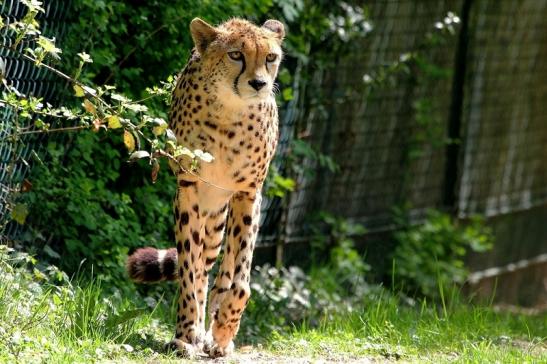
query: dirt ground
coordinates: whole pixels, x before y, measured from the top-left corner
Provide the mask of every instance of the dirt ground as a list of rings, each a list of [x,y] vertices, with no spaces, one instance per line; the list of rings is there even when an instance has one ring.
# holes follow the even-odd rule
[[[326,354],[324,358],[319,358],[279,355],[272,353],[261,351],[260,348],[252,347],[241,347],[228,357],[224,358],[210,359],[206,357],[202,357],[199,361],[203,363],[226,364],[230,363],[253,364],[267,364],[303,364],[340,363],[363,364],[382,363],[388,363],[392,362],[384,358],[359,358],[341,355],[340,353],[332,353]]]
[[[269,353],[260,352],[238,353],[240,352],[232,354],[229,358],[221,358],[212,360],[204,358],[202,362],[207,363],[223,364],[232,363],[251,364],[260,363],[265,363],[270,364],[274,363],[285,364],[303,364],[338,363],[365,364],[378,363],[385,363],[390,362],[385,360],[376,360],[365,358],[331,357],[321,358],[280,356]]]

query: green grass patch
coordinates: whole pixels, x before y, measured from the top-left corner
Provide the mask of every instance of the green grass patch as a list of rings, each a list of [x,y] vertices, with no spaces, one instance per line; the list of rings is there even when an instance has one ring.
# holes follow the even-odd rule
[[[329,305],[326,291],[318,300],[315,278],[304,278],[302,271],[292,270],[292,281],[269,268],[268,272],[276,278],[269,283],[266,272],[255,278],[268,293],[257,291],[238,339],[238,347],[251,343],[255,346],[246,353],[236,353],[233,360],[256,362],[290,361],[294,359],[323,359],[329,361],[351,362],[366,359],[418,362],[474,362],[533,363],[544,362],[547,357],[547,315],[528,316],[494,312],[491,308],[461,303],[453,293],[446,305],[418,303],[404,299],[383,289],[374,290],[359,301],[354,297],[346,307],[340,297],[332,300],[336,305]],[[0,362],[36,362],[59,363],[88,362],[181,362],[175,355],[164,353],[163,346],[173,334],[174,316],[170,299],[154,299],[136,294],[130,297],[96,282],[71,281],[61,272],[52,267],[40,267],[27,255],[10,252],[0,246]]]
[[[346,315],[338,315],[322,321],[318,327],[311,327],[305,323],[285,333],[276,332],[269,342],[268,349],[280,355],[310,356],[315,358],[340,359],[348,360],[369,357],[389,359],[401,359],[412,362],[465,362],[538,363],[547,360],[547,318],[546,314],[535,316],[526,316],[495,312],[492,308],[462,304],[458,304],[444,310],[424,304],[419,307],[407,307],[395,298],[383,297],[375,303],[370,303],[365,309]]]

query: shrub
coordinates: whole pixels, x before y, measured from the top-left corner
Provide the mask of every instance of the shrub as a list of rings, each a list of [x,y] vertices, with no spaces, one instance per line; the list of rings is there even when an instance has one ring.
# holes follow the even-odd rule
[[[30,18],[20,24],[21,39],[32,45],[35,37],[47,46],[30,48],[19,56],[35,61],[38,67],[46,64],[58,75],[57,67],[70,76],[72,89],[78,98],[62,100],[59,117],[67,113],[79,129],[123,129],[133,142],[127,148],[131,153],[137,143],[137,152],[152,154],[138,146],[140,127],[156,117],[165,117],[167,107],[159,100],[147,100],[148,115],[143,115],[144,106],[112,91],[114,87],[133,100],[148,97],[144,90],[149,86],[156,84],[181,68],[193,45],[187,28],[192,17],[200,16],[215,24],[233,16],[243,16],[259,23],[270,16],[282,19],[291,30],[286,42],[289,55],[286,65],[294,69],[304,65],[309,68],[305,72],[314,72],[314,67],[325,63],[332,49],[348,45],[349,37],[366,34],[367,23],[362,9],[344,4],[295,0],[289,3],[269,0],[203,2],[194,0],[156,1],[136,4],[88,0],[75,0],[69,8],[80,16],[70,26],[58,48],[54,41],[43,37],[39,31],[39,23]],[[30,179],[32,190],[23,197],[30,204],[27,222],[31,233],[23,238],[34,251],[60,265],[70,273],[75,272],[84,258],[96,267],[97,273],[106,283],[118,281],[123,273],[123,261],[130,248],[142,245],[167,245],[170,240],[172,185],[167,173],[162,173],[153,189],[149,181],[149,169],[141,167],[126,168],[125,149],[115,131],[107,136],[101,133],[54,140],[49,144],[47,154]],[[49,106],[43,107],[42,100],[9,94],[12,99],[10,104],[30,126],[33,122],[37,129],[30,132],[51,132],[49,121],[32,118],[35,113],[48,116]],[[292,179],[278,176],[273,180],[286,191],[293,187]],[[40,2],[24,2],[34,15],[44,11]],[[281,73],[280,82],[287,86],[293,83],[288,71]],[[288,86],[279,97],[285,101],[292,99],[292,90]],[[25,223],[28,208],[22,203],[24,213],[17,213],[19,223]],[[18,137],[23,129],[14,131],[15,143],[23,143]],[[160,137],[155,132],[149,144],[154,145]],[[131,111],[125,116],[115,114],[123,109]],[[321,50],[308,56],[311,48]],[[30,21],[33,27],[32,32],[26,31]],[[108,105],[98,99],[105,96]]]
[[[242,335],[253,340],[266,337],[274,331],[279,331],[306,321],[308,325],[316,326],[324,319],[337,314],[344,314],[360,307],[368,300],[378,295],[383,290],[379,287],[366,282],[365,277],[370,268],[356,249],[352,237],[364,234],[365,230],[363,226],[337,216],[323,212],[318,215],[313,227],[313,233],[311,254],[313,262],[310,272],[304,272],[300,267],[277,268],[267,265],[254,268],[251,286],[253,291],[249,305],[243,318]]]
[[[469,222],[462,224],[449,215],[430,209],[423,224],[411,225],[403,218],[399,218],[400,229],[395,235],[395,239],[398,244],[393,253],[393,265],[392,274],[395,287],[409,293],[437,299],[441,295],[441,290],[454,284],[462,284],[466,279],[468,272],[464,265],[464,257],[469,250],[479,252],[489,249],[492,245],[492,237],[490,229],[485,226],[484,220],[479,217],[473,217]]]
[[[355,284],[358,280],[362,284],[349,287],[341,281],[340,271],[330,265],[311,268],[311,272],[304,272],[301,268],[294,266],[278,269],[269,265],[254,268],[251,283],[252,292],[251,299],[242,320],[241,337],[253,342],[268,338],[274,332],[279,332],[304,323],[311,327],[317,327],[325,320],[338,315],[344,315],[350,312],[360,310],[365,305],[374,301],[386,292],[382,287],[365,283],[362,273],[356,272]]]
[[[99,359],[123,348],[133,350],[127,343],[137,330],[136,323],[145,324],[150,322],[151,314],[147,308],[135,308],[135,305],[143,306],[142,301],[134,303],[122,299],[120,293],[108,294],[102,290],[100,280],[95,279],[73,282],[64,273],[54,266],[44,264],[28,254],[18,252],[4,245],[0,245],[0,320],[0,362],[32,362],[36,361],[55,362],[68,362],[81,361],[83,356],[92,361],[90,354]],[[142,346],[143,340],[133,339],[132,343]]]
[[[361,236],[365,234],[366,230],[363,225],[351,221],[345,218],[333,215],[325,212],[320,212],[316,218],[318,220],[312,225],[311,254],[313,262],[316,268],[312,272],[319,275],[323,275],[326,280],[322,284],[331,285],[332,290],[342,290],[354,292],[367,285],[365,281],[365,275],[370,270],[370,266],[365,262],[363,256],[356,250],[353,238],[357,236]],[[328,274],[323,274],[322,270],[328,272]]]
[[[29,250],[39,253],[39,257],[51,260],[71,274],[77,270],[82,260],[87,260],[86,267],[94,266],[96,276],[108,284],[124,280],[124,262],[130,249],[144,245],[168,246],[172,226],[170,202],[174,193],[174,185],[168,172],[160,174],[158,183],[162,188],[152,185],[144,161],[130,166],[121,158],[121,138],[109,133],[111,139],[102,134],[84,133],[76,135],[69,143],[50,142],[47,152],[48,164],[37,164],[30,179],[33,183],[32,190],[25,196],[31,206],[28,221],[33,233],[28,236]]]

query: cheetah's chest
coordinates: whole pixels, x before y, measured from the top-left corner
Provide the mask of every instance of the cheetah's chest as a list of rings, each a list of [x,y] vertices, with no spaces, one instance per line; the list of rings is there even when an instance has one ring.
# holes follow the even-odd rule
[[[226,188],[237,190],[255,189],[263,183],[268,167],[276,148],[278,132],[276,104],[273,100],[251,102],[243,112],[225,114],[223,109],[218,110],[202,109],[188,117],[182,117],[173,127],[179,143],[192,149],[200,149],[208,152],[214,156],[214,161],[210,163],[202,163],[199,171],[201,177]]]

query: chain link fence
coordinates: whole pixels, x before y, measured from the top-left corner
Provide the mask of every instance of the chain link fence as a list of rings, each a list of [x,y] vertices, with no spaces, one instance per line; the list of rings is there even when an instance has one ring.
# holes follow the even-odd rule
[[[547,169],[544,164],[547,160],[547,115],[545,108],[547,97],[547,64],[544,60],[547,55],[547,1],[495,1],[474,1],[469,20],[469,37],[462,118],[462,133],[463,137],[457,207],[460,217],[466,217],[476,212],[492,216],[533,208],[547,203]]]
[[[28,173],[33,156],[40,154],[45,146],[45,137],[32,135],[21,136],[22,141],[14,144],[8,140],[13,133],[18,120],[12,109],[1,106],[0,113],[0,236],[13,236],[18,229],[17,223],[10,222],[7,206],[10,202],[10,197],[21,188],[20,184]],[[8,85],[12,86],[23,94],[43,98],[43,102],[54,103],[58,100],[62,90],[66,85],[44,68],[38,68],[33,62],[23,59],[18,55],[31,45],[24,41],[19,44],[15,50],[10,49],[13,39],[8,36],[8,26],[0,29],[0,58],[2,66],[1,75]],[[37,19],[42,26],[42,32],[46,37],[59,39],[66,31],[70,14],[67,10],[70,8],[70,1],[56,0],[44,1],[45,12],[38,15]],[[7,25],[14,21],[22,18],[26,13],[26,7],[18,0],[5,0],[0,3],[0,13]],[[23,127],[29,125],[19,125]]]
[[[307,173],[295,173],[297,188],[285,202],[275,199],[264,199],[261,247],[308,240],[310,231],[309,216],[318,211],[326,211],[364,224],[370,232],[392,229],[393,206],[411,206],[411,215],[418,221],[429,208],[447,209],[463,219],[477,213],[493,217],[526,211],[547,205],[547,115],[543,109],[547,95],[547,0],[450,0],[428,1],[402,0],[377,0],[364,3],[374,30],[364,38],[352,44],[348,53],[336,55],[336,67],[323,72],[315,72],[306,89],[296,88],[295,98],[282,112],[281,138],[277,168],[286,168],[294,134],[303,135],[316,151],[332,157],[339,168],[336,173],[321,167],[316,159],[303,159],[303,169],[315,171],[313,178]],[[54,101],[62,87],[46,72],[16,57],[3,46],[0,55],[6,67],[5,78],[23,92]],[[10,189],[24,178],[31,149],[39,150],[44,141],[36,139],[22,150],[13,150],[8,143],[0,143],[0,211],[4,211]],[[45,1],[47,12],[41,17],[46,35],[60,38],[67,23],[69,1]],[[22,16],[22,6],[15,0],[1,2],[1,13],[7,20]],[[0,117],[0,137],[5,138],[13,127],[14,117],[3,108]],[[450,11],[460,17],[451,19],[455,31],[438,37]],[[379,75],[387,75],[383,83],[374,82]],[[7,42],[6,34],[0,34],[4,46]]]
[[[359,41],[348,55],[340,57],[337,67],[316,78],[317,84],[309,90],[324,90],[323,105],[327,110],[324,114],[308,110],[305,124],[310,125],[309,140],[316,149],[334,158],[339,167],[338,173],[321,170],[316,178],[298,177],[298,191],[292,196],[289,211],[289,236],[297,240],[305,239],[308,215],[313,211],[323,210],[363,223],[370,230],[389,229],[392,219],[392,207],[410,203],[416,216],[421,216],[426,208],[440,208],[443,204],[445,164],[445,145],[437,141],[445,138],[451,109],[454,59],[457,46],[457,35],[447,37],[441,45],[427,45],[427,36],[435,32],[435,23],[442,20],[449,11],[458,12],[462,1],[417,2],[413,1],[375,1],[367,4],[374,30],[368,36]],[[405,58],[419,51],[424,61],[431,63],[422,67],[435,67],[440,75],[432,75],[430,71],[409,66],[409,71],[394,74],[394,80],[374,86],[366,86],[367,78],[372,78],[397,63],[404,64]],[[428,129],[435,131],[433,135],[424,135]],[[318,168],[311,160],[309,168]]]
[[[290,196],[285,242],[292,243],[291,250],[305,251],[308,246],[296,244],[310,240],[310,216],[319,211],[327,211],[363,224],[373,233],[392,230],[393,207],[410,205],[410,216],[418,222],[428,208],[444,209],[464,220],[478,213],[487,216],[496,236],[497,243],[493,253],[469,260],[475,270],[533,257],[546,252],[547,234],[543,228],[547,199],[547,115],[544,110],[547,97],[547,62],[543,62],[547,51],[547,1],[417,1],[394,0],[366,2],[374,29],[368,36],[354,45],[351,53],[338,56],[335,68],[316,75],[304,98],[312,98],[321,93],[320,107],[313,105],[304,110],[298,124],[303,125],[309,142],[320,152],[333,157],[341,169],[334,174],[312,160],[304,161],[308,168],[320,170],[314,178],[297,174],[297,191]],[[406,72],[399,73],[386,85],[366,86],[380,70],[404,61],[409,55],[418,56]],[[451,11],[459,17],[454,34],[430,41]],[[368,251],[382,248],[368,244]]]

